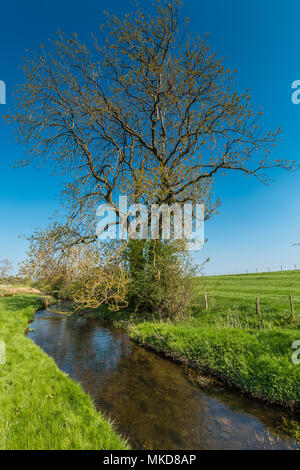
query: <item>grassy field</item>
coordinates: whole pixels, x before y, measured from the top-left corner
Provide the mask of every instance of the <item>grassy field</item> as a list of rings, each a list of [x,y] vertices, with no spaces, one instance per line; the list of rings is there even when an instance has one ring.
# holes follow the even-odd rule
[[[235,325],[239,321],[242,327],[253,328],[272,328],[276,327],[291,328],[299,328],[300,314],[300,271],[287,271],[280,272],[257,274],[204,277],[198,279],[196,283],[196,289],[198,296],[198,302],[199,308],[195,310],[203,314],[207,323],[216,325],[220,322],[222,324]],[[292,295],[297,323],[292,320],[289,298],[289,294]],[[256,296],[260,299],[261,318],[256,315]],[[204,292],[207,292],[209,309],[206,315],[204,308]]]
[[[96,411],[91,399],[82,389],[57,368],[53,360],[31,341],[25,337],[24,332],[28,325],[28,321],[33,319],[34,313],[40,306],[37,296],[19,295],[0,298],[0,339],[6,343],[7,354],[6,365],[0,365],[0,449],[110,449],[124,449],[128,447],[126,443],[115,432],[111,424]]]
[[[300,365],[294,365],[291,358],[294,351],[291,347],[293,342],[300,339],[300,271],[213,277],[204,277],[197,279],[195,287],[197,294],[197,300],[192,317],[180,323],[145,322],[136,324],[129,330],[131,337],[140,343],[166,353],[175,359],[183,361],[221,378],[229,384],[236,386],[250,395],[267,401],[288,405],[300,405]],[[292,318],[289,301],[289,294],[293,295],[296,317]],[[256,297],[260,297],[261,317],[256,312]],[[205,310],[204,291],[208,297],[208,310]]]

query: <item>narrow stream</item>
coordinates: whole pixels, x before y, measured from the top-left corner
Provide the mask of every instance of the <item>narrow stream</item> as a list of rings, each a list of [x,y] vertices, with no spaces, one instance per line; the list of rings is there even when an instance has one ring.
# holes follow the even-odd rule
[[[59,368],[69,374],[70,378],[81,383],[84,388],[93,398],[97,407],[106,415],[112,417],[119,432],[128,438],[133,448],[138,449],[282,449],[295,447],[295,443],[278,430],[283,417],[290,417],[288,412],[278,407],[271,407],[241,396],[220,386],[213,385],[209,390],[200,388],[191,378],[185,369],[133,343],[124,332],[105,327],[97,320],[74,315],[70,316],[58,315],[44,310],[37,313],[28,336],[56,361]]]

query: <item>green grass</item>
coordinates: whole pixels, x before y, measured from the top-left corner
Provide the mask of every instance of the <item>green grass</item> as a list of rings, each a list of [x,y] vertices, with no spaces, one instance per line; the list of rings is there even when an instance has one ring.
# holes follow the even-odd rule
[[[110,422],[97,412],[90,397],[85,393],[80,386],[72,381],[62,372],[57,367],[53,360],[30,340],[26,338],[24,332],[40,305],[37,297],[27,296],[0,297],[0,339],[6,343],[7,358],[5,365],[0,365],[0,449],[51,449],[107,449],[112,450],[128,448],[127,444],[115,432]]]
[[[220,322],[222,325],[235,326],[239,321],[242,327],[251,328],[272,328],[276,327],[289,328],[299,328],[300,314],[300,271],[287,271],[285,272],[280,272],[256,274],[220,276],[198,278],[195,286],[197,294],[198,307],[195,311],[201,313],[201,318],[207,323],[216,325]],[[289,299],[289,294],[292,294],[297,322],[292,321]],[[257,296],[260,300],[261,318],[257,317],[255,304]],[[209,312],[206,313],[204,309],[204,291],[208,294]]]
[[[295,340],[300,340],[299,316],[300,310],[300,271],[290,272],[250,275],[210,277],[197,279],[196,284],[198,303],[191,318],[181,323],[142,322],[136,324],[128,330],[131,337],[140,343],[170,354],[175,358],[197,366],[218,376],[230,384],[238,387],[252,396],[271,402],[287,405],[300,405],[300,365],[293,364],[291,358],[293,351],[290,347]],[[293,295],[295,305],[296,317],[293,321],[290,313],[288,294]],[[256,314],[255,303],[256,296],[261,298],[261,318]],[[207,292],[209,301],[209,311],[204,310],[203,292]]]

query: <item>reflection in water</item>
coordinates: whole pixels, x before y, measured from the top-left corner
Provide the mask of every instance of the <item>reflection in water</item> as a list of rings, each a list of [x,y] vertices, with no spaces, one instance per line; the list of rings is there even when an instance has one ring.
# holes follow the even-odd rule
[[[83,387],[93,397],[97,407],[113,419],[120,433],[128,437],[133,447],[143,449],[227,449],[285,448],[294,445],[285,435],[278,435],[278,426],[286,412],[276,407],[270,407],[242,397],[235,393],[216,386],[205,391],[189,380],[183,368],[164,359],[131,342],[124,332],[103,327],[99,321],[74,315],[69,317],[41,311],[35,317],[29,337],[55,359],[60,369],[69,374],[71,378],[82,383]]]

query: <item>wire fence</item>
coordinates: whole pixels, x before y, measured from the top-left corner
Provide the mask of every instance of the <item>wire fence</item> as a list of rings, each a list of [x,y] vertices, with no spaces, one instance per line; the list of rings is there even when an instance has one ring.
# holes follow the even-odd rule
[[[207,272],[204,266],[204,268],[201,273],[202,276],[214,276],[231,275],[254,274],[262,274],[275,272],[296,271],[300,271],[300,265],[294,264],[295,265],[287,266],[282,265],[278,266],[268,266],[252,268],[245,267],[245,268],[238,270],[234,270],[223,272]]]

